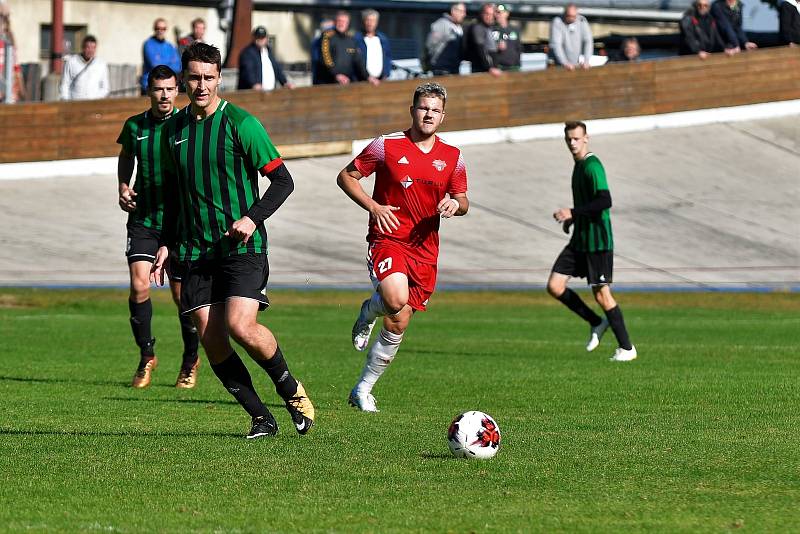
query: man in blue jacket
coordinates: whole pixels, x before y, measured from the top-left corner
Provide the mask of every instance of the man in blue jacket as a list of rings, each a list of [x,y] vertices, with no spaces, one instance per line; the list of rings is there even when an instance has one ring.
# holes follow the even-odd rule
[[[166,19],[159,18],[154,21],[154,35],[148,38],[143,45],[143,69],[140,83],[142,96],[147,94],[149,72],[156,66],[161,65],[165,65],[171,68],[175,72],[181,72],[182,69],[180,57],[176,48],[165,39],[167,34],[168,27]]]
[[[716,0],[711,7],[711,14],[718,26],[720,35],[725,43],[725,48],[736,52],[755,49],[757,44],[749,40],[743,29],[743,21],[742,4],[740,0]]]
[[[239,68],[238,89],[252,89],[264,91],[270,91],[281,85],[291,89],[295,86],[287,79],[280,64],[273,55],[268,45],[268,34],[265,26],[258,26],[253,31],[253,42],[242,50],[239,57]]]
[[[384,33],[377,30],[379,19],[379,13],[373,9],[367,9],[361,12],[363,30],[354,35],[354,39],[361,50],[362,58],[365,58],[366,67],[369,82],[374,85],[378,85],[380,81],[389,77],[392,69],[392,56],[388,39]]]

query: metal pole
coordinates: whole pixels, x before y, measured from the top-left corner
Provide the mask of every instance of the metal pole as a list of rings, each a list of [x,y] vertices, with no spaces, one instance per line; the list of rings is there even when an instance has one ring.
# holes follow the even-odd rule
[[[12,44],[7,40],[4,41],[4,78],[5,82],[4,103],[8,104],[13,103],[14,89],[14,52]]]
[[[51,47],[52,51],[51,60],[51,72],[60,74],[62,70],[63,45],[64,41],[63,20],[63,0],[52,0],[52,18]]]

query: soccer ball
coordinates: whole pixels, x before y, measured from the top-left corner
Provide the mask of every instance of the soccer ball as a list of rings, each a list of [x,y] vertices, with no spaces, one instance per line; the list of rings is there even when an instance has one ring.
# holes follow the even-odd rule
[[[449,447],[454,456],[461,458],[491,459],[499,449],[501,438],[499,427],[494,419],[487,414],[479,411],[470,411],[458,415],[449,426],[447,438]]]

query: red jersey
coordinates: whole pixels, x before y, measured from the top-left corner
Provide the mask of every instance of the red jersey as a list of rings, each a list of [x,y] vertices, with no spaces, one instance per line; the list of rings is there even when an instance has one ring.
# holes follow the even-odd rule
[[[399,221],[399,228],[391,233],[381,233],[375,221],[371,219],[367,238],[368,242],[386,239],[401,245],[409,255],[422,262],[435,264],[438,259],[440,215],[437,211],[437,205],[448,194],[453,195],[467,192],[467,178],[465,165],[459,149],[445,143],[437,136],[430,152],[425,153],[409,139],[409,131],[383,135],[373,140],[354,160],[355,168],[364,176],[376,173],[375,184],[372,197],[378,204],[395,206],[401,208],[393,212]]]

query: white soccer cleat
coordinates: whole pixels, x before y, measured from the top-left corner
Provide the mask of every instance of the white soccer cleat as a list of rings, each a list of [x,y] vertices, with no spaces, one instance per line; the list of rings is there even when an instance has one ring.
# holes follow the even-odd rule
[[[359,409],[361,411],[374,413],[379,412],[376,405],[376,401],[373,395],[369,393],[363,393],[354,388],[350,393],[348,401],[349,405]]]
[[[366,299],[362,304],[360,312],[352,330],[352,340],[354,348],[359,351],[364,351],[368,344],[370,336],[376,322],[376,318],[373,318],[371,322],[368,321],[367,316],[368,307],[370,303],[370,299]]]
[[[631,361],[637,358],[637,352],[635,346],[632,345],[632,347],[629,351],[622,348],[617,348],[614,354],[610,359],[610,361],[615,361],[620,362]]]
[[[590,352],[598,347],[603,336],[605,332],[609,327],[609,323],[606,318],[602,318],[601,323],[595,327],[591,327],[590,332],[590,337],[586,345],[586,350]]]

